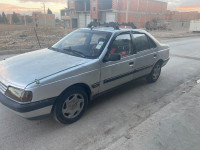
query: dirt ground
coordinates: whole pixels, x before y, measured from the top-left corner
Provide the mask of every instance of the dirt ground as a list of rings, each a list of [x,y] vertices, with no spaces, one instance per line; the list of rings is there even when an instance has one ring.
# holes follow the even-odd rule
[[[40,49],[36,36],[34,29],[34,26],[14,25],[0,25],[0,51],[9,50],[31,50]],[[64,29],[63,27],[37,27],[36,30],[42,49],[43,48],[51,46],[57,42],[66,35],[72,31],[68,29]],[[161,40],[171,38],[178,38],[183,37],[193,36],[197,35],[193,33],[189,33],[189,32],[185,30],[186,31],[181,30],[183,31],[148,31],[159,40]]]
[[[40,48],[38,43],[36,35],[34,30],[34,26],[11,25],[10,25],[0,25],[0,50],[15,50],[34,49],[38,49]],[[72,31],[70,30],[65,29],[62,27],[37,27],[36,30],[40,43],[42,48],[51,46],[54,44],[66,35]]]

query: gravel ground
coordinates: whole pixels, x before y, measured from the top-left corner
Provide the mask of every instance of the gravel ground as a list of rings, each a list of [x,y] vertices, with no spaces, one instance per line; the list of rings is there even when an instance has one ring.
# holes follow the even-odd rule
[[[35,32],[33,26],[22,26],[12,25],[8,26],[0,25],[0,51],[7,50],[19,50],[30,49],[34,50],[35,49],[40,49]],[[66,35],[72,31],[65,29],[61,27],[49,27],[43,28],[45,27],[40,27],[35,29],[38,36],[42,49],[43,48],[51,46],[57,42]]]

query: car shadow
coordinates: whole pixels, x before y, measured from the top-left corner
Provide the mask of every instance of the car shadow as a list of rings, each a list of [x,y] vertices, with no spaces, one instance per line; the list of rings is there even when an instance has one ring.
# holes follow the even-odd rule
[[[135,88],[139,88],[146,85],[147,84],[148,84],[145,78],[140,78],[135,80],[134,80],[118,87],[108,92],[105,92],[107,93],[101,95],[94,99],[95,100],[90,101],[87,111],[88,112],[98,106],[104,103],[111,101],[113,101],[113,104],[115,99],[115,98],[121,96],[123,94],[125,94],[135,89]]]

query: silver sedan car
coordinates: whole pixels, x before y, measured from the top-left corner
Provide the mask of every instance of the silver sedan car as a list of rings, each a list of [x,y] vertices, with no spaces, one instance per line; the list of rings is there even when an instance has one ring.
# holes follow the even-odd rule
[[[40,119],[49,115],[53,115],[56,120],[64,124],[69,124],[75,122],[82,116],[86,109],[89,102],[97,96],[123,84],[124,84],[140,77],[146,77],[147,81],[151,83],[156,82],[160,75],[162,67],[166,65],[169,59],[169,46],[160,43],[146,31],[135,29],[119,29],[117,30],[109,28],[86,28],[84,29],[79,29],[69,34],[54,45],[52,47],[23,54],[4,60],[0,62],[0,102],[15,113],[23,117],[31,120]]]

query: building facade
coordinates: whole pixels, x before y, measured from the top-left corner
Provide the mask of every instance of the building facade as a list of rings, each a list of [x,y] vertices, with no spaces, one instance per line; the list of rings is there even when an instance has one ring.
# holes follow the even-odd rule
[[[168,3],[157,0],[68,0],[68,8],[66,9],[61,10],[61,19],[65,20],[66,27],[70,28],[85,27],[92,21],[97,21],[102,23],[107,22],[116,22],[120,23],[127,22],[133,22],[138,28],[142,28],[145,27],[146,22],[150,21],[155,18],[158,18],[162,20],[178,20],[176,19],[185,20],[191,20],[198,19],[199,17],[199,13],[197,12],[193,12],[185,13],[169,11],[168,12],[167,7]]]
[[[68,0],[68,8],[66,9],[62,9],[61,12],[61,18],[64,22],[65,27],[70,28],[80,28],[85,27],[91,22],[90,5],[90,0]]]

